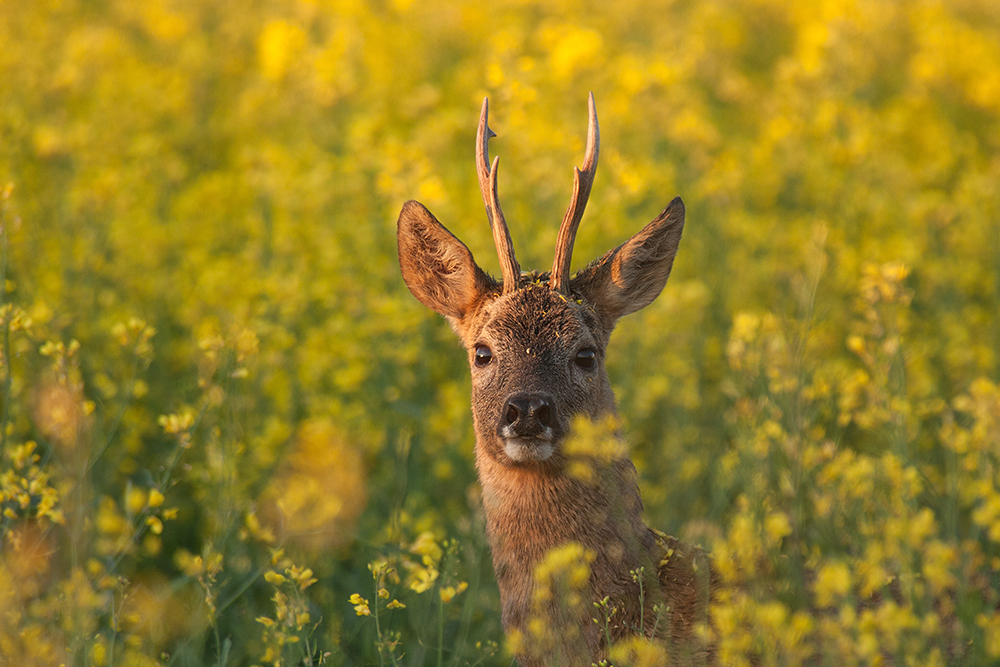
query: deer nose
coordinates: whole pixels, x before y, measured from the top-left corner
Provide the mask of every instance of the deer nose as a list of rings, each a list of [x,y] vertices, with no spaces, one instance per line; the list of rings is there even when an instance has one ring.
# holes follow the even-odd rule
[[[546,396],[534,394],[520,394],[510,398],[505,405],[501,422],[501,429],[510,429],[516,436],[529,436],[541,434],[544,429],[554,427],[556,423],[555,406],[553,400]]]

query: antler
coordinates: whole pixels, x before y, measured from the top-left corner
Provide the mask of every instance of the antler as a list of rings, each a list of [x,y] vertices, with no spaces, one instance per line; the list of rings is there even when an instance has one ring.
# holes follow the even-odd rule
[[[587,143],[583,169],[574,168],[574,183],[572,200],[562,222],[557,239],[554,262],[550,279],[550,288],[561,293],[568,293],[570,276],[570,262],[576,233],[584,212],[595,177],[599,153],[600,136],[593,93],[589,97],[589,114]]]
[[[491,167],[487,160],[489,139],[497,135],[488,127],[488,98],[484,98],[477,134],[476,149],[476,162],[478,178],[488,217],[500,261],[503,283],[503,293],[507,294],[516,291],[520,274],[520,268],[515,256],[511,236],[498,201],[497,186],[497,171],[499,156],[495,157]]]

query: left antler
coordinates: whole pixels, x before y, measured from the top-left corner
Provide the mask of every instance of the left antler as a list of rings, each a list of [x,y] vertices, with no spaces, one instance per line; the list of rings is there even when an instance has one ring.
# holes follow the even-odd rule
[[[511,236],[498,201],[497,184],[497,170],[499,157],[494,158],[491,168],[488,162],[488,140],[496,134],[488,126],[488,98],[484,98],[477,134],[476,149],[476,162],[478,178],[488,217],[500,261],[503,284],[503,293],[507,294],[516,290],[520,276],[520,268],[515,256]]]

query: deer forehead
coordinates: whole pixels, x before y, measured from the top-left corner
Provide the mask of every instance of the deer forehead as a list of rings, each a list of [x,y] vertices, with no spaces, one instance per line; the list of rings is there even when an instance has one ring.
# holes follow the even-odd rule
[[[585,343],[603,347],[604,337],[599,328],[599,321],[590,305],[584,301],[573,300],[555,292],[544,284],[531,284],[510,294],[501,296],[486,305],[481,312],[475,330],[469,340],[470,348],[482,342],[531,354],[530,348],[535,348],[536,352],[565,350],[569,353],[575,353],[578,345]]]

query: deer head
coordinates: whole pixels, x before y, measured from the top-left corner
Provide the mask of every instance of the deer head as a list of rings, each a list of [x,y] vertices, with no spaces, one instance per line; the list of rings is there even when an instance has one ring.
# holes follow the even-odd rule
[[[488,161],[488,101],[483,103],[476,143],[476,164],[481,190],[500,261],[502,277],[496,281],[478,266],[468,248],[417,201],[404,204],[398,222],[399,259],[405,282],[418,301],[447,318],[466,348],[472,377],[472,406],[476,435],[476,462],[483,490],[489,536],[504,608],[502,617],[507,630],[522,624],[530,604],[532,569],[548,548],[574,540],[598,552],[590,589],[597,597],[619,593],[629,569],[644,561],[655,537],[643,524],[634,468],[626,456],[609,464],[607,472],[613,488],[591,488],[566,474],[569,457],[564,448],[574,417],[598,418],[615,412],[614,398],[605,365],[606,349],[616,320],[651,303],[664,287],[671,270],[684,223],[684,205],[678,197],[638,234],[570,277],[570,263],[575,236],[592,187],[599,154],[599,130],[593,96],[589,100],[589,128],[583,169],[575,169],[573,197],[560,227],[552,270],[544,273],[521,273],[498,198],[497,177],[499,158]]]
[[[483,103],[476,145],[476,161],[483,198],[500,259],[502,281],[491,278],[476,263],[470,251],[421,204],[411,200],[404,205],[398,221],[399,258],[405,282],[417,300],[447,318],[467,349],[472,375],[472,402],[479,452],[504,467],[520,467],[557,471],[563,461],[559,450],[574,415],[596,417],[614,410],[614,400],[605,366],[605,351],[616,320],[649,304],[662,290],[670,273],[684,223],[684,205],[678,197],[637,235],[570,278],[570,260],[576,233],[593,184],[599,152],[599,128],[592,94],[589,101],[589,129],[583,170],[575,169],[573,196],[560,228],[552,272],[522,274],[515,258],[512,241],[497,196],[498,157],[487,163],[487,141],[495,134],[488,128],[488,100]]]

